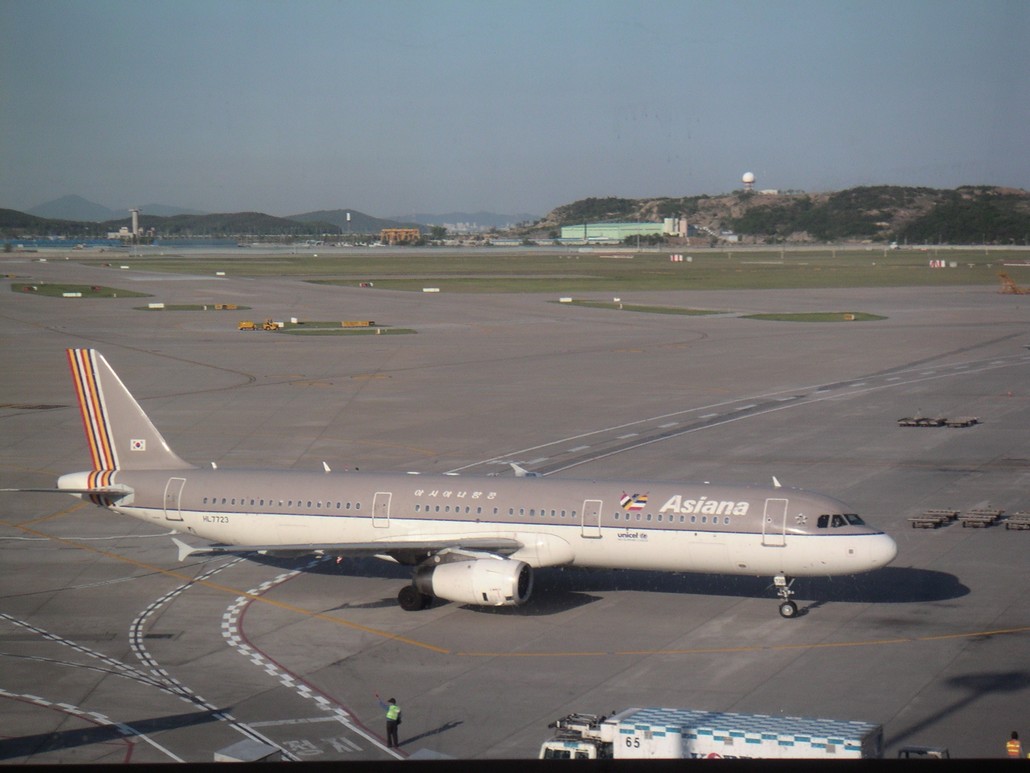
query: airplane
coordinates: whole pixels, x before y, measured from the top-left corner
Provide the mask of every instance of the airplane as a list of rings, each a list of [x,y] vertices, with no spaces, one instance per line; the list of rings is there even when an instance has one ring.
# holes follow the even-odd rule
[[[92,461],[92,469],[59,476],[56,489],[30,489],[69,493],[119,513],[215,543],[197,548],[173,537],[181,561],[192,555],[231,554],[373,556],[411,567],[413,580],[399,591],[398,604],[406,611],[425,609],[436,599],[477,606],[515,606],[529,601],[535,568],[566,566],[773,577],[782,617],[794,618],[799,610],[792,598],[794,577],[851,575],[881,568],[894,560],[898,549],[890,535],[869,526],[845,504],[828,496],[776,484],[768,487],[679,482],[553,479],[514,466],[514,477],[403,473],[333,472],[323,461],[323,471],[235,470],[197,466],[184,461],[170,447],[105,358],[95,349],[66,350]]]

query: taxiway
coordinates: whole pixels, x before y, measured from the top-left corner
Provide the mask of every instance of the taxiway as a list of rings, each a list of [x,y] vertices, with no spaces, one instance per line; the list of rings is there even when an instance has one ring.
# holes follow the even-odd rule
[[[81,421],[74,403],[63,349],[88,345],[104,353],[176,451],[193,463],[237,467],[368,469],[510,475],[509,462],[557,476],[781,482],[835,495],[897,540],[900,555],[888,569],[852,578],[797,580],[798,619],[780,619],[769,579],[558,569],[538,571],[533,599],[525,607],[483,610],[445,602],[419,613],[402,612],[394,599],[407,571],[381,562],[206,559],[179,564],[168,532],[62,495],[0,493],[0,761],[12,763],[208,762],[216,751],[248,738],[277,747],[287,760],[386,760],[410,757],[533,758],[553,719],[572,711],[601,713],[641,704],[853,719],[883,724],[889,757],[906,744],[944,745],[960,757],[1000,757],[1010,730],[1024,733],[1030,681],[1025,655],[1030,628],[1029,532],[990,528],[911,529],[907,518],[932,507],[1030,509],[1030,300],[988,287],[653,293],[632,302],[733,310],[713,317],[672,316],[572,307],[549,295],[428,294],[322,286],[291,279],[168,275],[14,256],[2,260],[14,280],[103,284],[151,293],[152,299],[64,299],[0,290],[0,487],[45,486],[87,463]],[[366,319],[417,331],[409,336],[307,337],[235,330],[239,318]],[[794,323],[741,319],[740,313],[823,311],[858,310],[887,317],[876,322]],[[386,748],[376,693],[397,698],[404,712],[399,753]],[[902,428],[896,419],[916,414],[977,416],[981,423],[967,428]],[[148,300],[185,304],[247,304],[253,311],[142,311]]]

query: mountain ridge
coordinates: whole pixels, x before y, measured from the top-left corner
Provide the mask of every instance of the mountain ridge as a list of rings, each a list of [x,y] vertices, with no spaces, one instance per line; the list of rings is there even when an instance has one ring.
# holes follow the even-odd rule
[[[469,212],[456,211],[440,214],[420,213],[397,215],[393,219],[418,223],[424,225],[465,224],[473,225],[482,228],[505,228],[539,220],[539,216],[526,213],[518,213],[509,215],[485,211]]]
[[[467,223],[486,228],[499,228],[538,219],[538,216],[521,213],[512,215],[482,211],[473,213],[455,212],[440,214],[425,213],[384,217],[378,217],[353,209],[338,208],[311,211],[282,217],[286,219],[307,222],[322,222],[336,225],[344,232],[375,232],[383,228],[429,226],[434,225]],[[115,222],[128,218],[129,208],[111,208],[76,194],[69,194],[24,210],[26,214],[47,219],[99,223]],[[173,217],[181,215],[200,216],[224,214],[155,203],[137,206],[142,215]],[[346,217],[347,212],[351,214],[349,224]]]
[[[125,217],[130,208],[113,209],[75,194],[69,194],[24,210],[28,214],[50,219],[100,223],[116,220]],[[148,214],[167,217],[179,215],[203,215],[208,213],[198,210],[154,203],[138,206],[139,210]]]
[[[555,208],[533,226],[532,231],[554,233],[563,226],[595,222],[660,222],[665,218],[686,218],[689,224],[713,237],[728,230],[752,243],[797,243],[845,240],[976,243],[991,242],[1026,243],[1030,234],[1030,194],[1026,190],[993,186],[962,186],[952,189],[881,185],[863,186],[828,193],[736,191],[727,195],[633,199],[614,197],[584,199]]]
[[[613,197],[584,199],[558,207],[537,221],[512,230],[522,238],[549,240],[556,238],[562,225],[612,221],[661,222],[664,218],[684,219],[714,244],[731,232],[731,240],[757,244],[808,243],[837,241],[978,244],[1030,244],[1030,193],[1022,189],[987,186],[963,186],[953,189],[882,185],[862,186],[829,193],[735,191],[729,194],[637,199]],[[291,237],[375,233],[387,227],[420,227],[425,233],[428,225],[373,217],[352,209],[314,211],[285,218],[254,212],[162,216],[141,212],[139,222],[143,230],[161,237],[212,236],[229,237],[266,236]],[[104,230],[115,231],[131,222],[127,215],[101,222],[47,217],[0,208],[0,230],[7,239],[28,234],[63,234],[75,238],[94,237]],[[80,206],[93,204],[79,197],[64,197],[70,203]]]
[[[403,222],[395,219],[379,218],[366,214],[354,209],[336,209],[332,210],[320,210],[288,216],[288,219],[300,222],[313,223],[317,222],[330,224],[340,229],[340,233],[374,233],[386,228],[412,228],[420,226],[415,222]]]

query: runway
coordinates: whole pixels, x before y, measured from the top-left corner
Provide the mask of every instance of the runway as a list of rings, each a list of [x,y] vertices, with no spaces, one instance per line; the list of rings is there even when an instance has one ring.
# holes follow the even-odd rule
[[[626,303],[728,310],[713,317],[642,314],[553,303],[563,293],[514,295],[432,294],[316,285],[293,279],[162,275],[12,255],[0,261],[16,286],[32,281],[100,284],[151,293],[152,299],[64,299],[0,290],[0,487],[48,487],[63,473],[86,468],[88,456],[63,349],[88,345],[102,351],[178,454],[196,464],[344,471],[350,469],[509,475],[511,461],[553,477],[779,482],[836,496],[897,540],[900,556],[885,570],[855,577],[797,580],[798,619],[781,619],[769,578],[550,569],[537,571],[533,598],[523,607],[485,610],[442,601],[419,613],[402,612],[394,599],[408,571],[377,560],[192,559],[180,564],[167,530],[109,513],[65,495],[0,493],[0,761],[11,763],[205,762],[240,740],[257,740],[294,761],[384,761],[409,758],[513,759],[535,757],[553,719],[572,711],[604,713],[630,706],[666,706],[859,720],[883,724],[888,756],[910,744],[947,746],[955,757],[1000,757],[1012,729],[1025,734],[1030,675],[1025,656],[1030,635],[1030,531],[967,528],[911,529],[908,518],[931,508],[1030,510],[1030,300],[984,287],[642,293]],[[239,319],[367,319],[416,332],[401,336],[307,337],[235,330]],[[793,323],[742,319],[746,312],[862,311],[887,317],[870,323]],[[388,749],[376,692],[402,705],[401,749]],[[972,427],[899,428],[898,417],[978,416]],[[149,300],[175,304],[246,304],[252,311],[142,311]]]

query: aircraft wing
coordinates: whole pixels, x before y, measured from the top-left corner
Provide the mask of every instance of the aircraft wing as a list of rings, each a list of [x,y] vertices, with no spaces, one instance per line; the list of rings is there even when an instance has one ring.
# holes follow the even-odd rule
[[[419,540],[387,541],[359,543],[319,543],[284,545],[216,545],[193,547],[178,539],[172,538],[179,551],[180,562],[192,555],[209,555],[251,553],[255,552],[273,556],[290,557],[316,554],[343,557],[359,557],[372,556],[385,557],[406,565],[415,565],[435,554],[445,551],[455,552],[464,551],[510,555],[525,546],[519,540],[499,537],[467,537],[463,538],[439,538]]]

